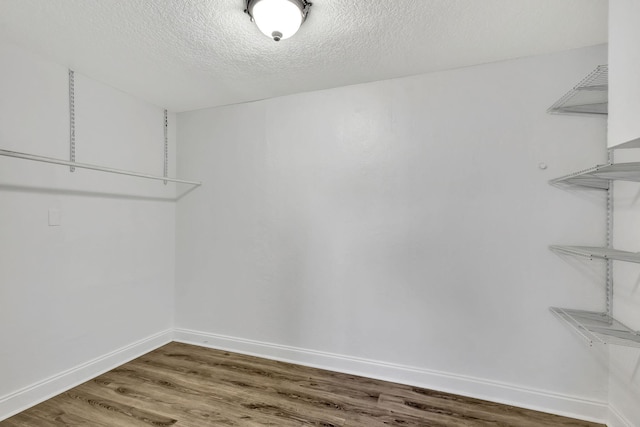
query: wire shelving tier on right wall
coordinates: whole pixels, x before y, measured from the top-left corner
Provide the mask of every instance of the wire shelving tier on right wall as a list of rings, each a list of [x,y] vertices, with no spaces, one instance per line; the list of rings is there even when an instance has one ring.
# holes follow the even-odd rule
[[[605,247],[551,245],[550,249],[559,254],[586,258],[591,260],[596,259],[604,260],[607,264],[606,275],[606,312],[597,312],[564,308],[550,307],[551,312],[566,323],[575,331],[590,343],[613,344],[640,348],[640,332],[631,329],[613,317],[613,294],[612,261],[622,261],[640,264],[640,253],[630,252],[615,249],[611,246],[613,205],[612,180],[640,182],[640,162],[615,164],[610,151],[609,163],[592,167],[551,180],[550,184],[557,186],[564,185],[577,186],[607,191],[607,241]],[[575,86],[546,111],[553,114],[588,115],[606,117],[608,113],[608,65],[600,65]]]

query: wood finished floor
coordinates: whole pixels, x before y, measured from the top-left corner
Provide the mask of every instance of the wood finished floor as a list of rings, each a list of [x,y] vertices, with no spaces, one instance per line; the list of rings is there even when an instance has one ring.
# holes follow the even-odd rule
[[[403,385],[380,381],[173,342],[1,422],[2,427],[25,426],[156,426],[202,427],[207,426],[341,426],[345,427],[420,426],[516,426],[520,427],[561,426],[603,426],[534,411]]]

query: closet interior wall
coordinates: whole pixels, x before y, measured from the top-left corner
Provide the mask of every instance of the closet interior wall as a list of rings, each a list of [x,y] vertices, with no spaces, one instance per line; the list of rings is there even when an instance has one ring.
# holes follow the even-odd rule
[[[203,186],[176,201],[176,185],[38,163],[0,157],[0,363],[0,417],[92,376],[173,338],[439,389],[585,418],[603,419],[607,401],[607,365],[584,348],[586,344],[549,314],[547,307],[576,305],[600,311],[602,271],[579,264],[567,269],[567,261],[546,249],[550,241],[570,241],[597,246],[604,242],[602,201],[585,194],[571,198],[546,183],[550,178],[606,160],[604,122],[581,117],[557,117],[546,114],[546,108],[583,73],[606,61],[605,45],[556,54],[309,93],[169,116],[171,161],[168,173],[203,180]],[[76,161],[162,175],[163,163],[163,110],[76,73]],[[62,158],[69,153],[67,69],[8,45],[0,43],[0,139],[4,149]],[[49,214],[60,218],[60,225],[49,225]],[[181,150],[176,153],[176,127]]]
[[[606,119],[548,115],[545,110],[585,73],[606,62],[606,45],[560,53],[271,99],[252,103],[178,114],[179,172],[200,178],[208,184],[177,204],[176,336],[184,341],[248,352],[498,400],[524,406],[602,419],[606,416],[607,362],[589,352],[587,345],[549,313],[548,306],[571,304],[602,311],[602,265],[573,263],[548,250],[549,241],[569,241],[596,246],[604,244],[606,213],[601,195],[580,192],[573,197],[548,185],[548,179],[594,164],[606,162]]]
[[[640,422],[640,409],[637,403],[640,399],[640,347],[609,346],[610,369],[609,382],[609,398],[615,420],[619,417],[627,422],[610,424],[611,427],[625,427]],[[640,233],[638,225],[640,221],[640,183],[616,180],[613,184],[613,211],[614,225],[613,242],[617,249],[635,252],[639,250]],[[613,262],[613,280],[614,286],[613,303],[616,319],[631,327],[640,325],[640,266],[635,263]],[[640,162],[640,148],[614,150],[615,163]]]
[[[67,167],[0,157],[0,359],[0,417],[77,381],[84,380],[168,339],[173,322],[173,292],[175,268],[175,185],[79,169],[71,173]],[[68,70],[9,44],[0,43],[0,137],[1,148],[57,158],[69,158],[69,119]],[[76,161],[162,175],[164,154],[163,110],[76,73],[75,84]],[[170,174],[175,172],[175,115],[170,114],[169,148],[171,152]]]
[[[640,14],[640,3],[634,0],[619,0],[609,2],[609,103],[608,146],[614,148],[615,163],[640,162],[640,115],[640,85],[637,80],[640,69],[640,53],[637,48],[640,32],[636,17]],[[609,399],[612,411],[611,427],[626,427],[630,425],[640,425],[640,353],[639,348],[611,347],[609,351],[610,360]],[[613,216],[614,224],[613,243],[616,248],[633,252],[640,252],[640,183],[615,181],[613,185]],[[616,319],[635,329],[640,328],[640,268],[637,264],[614,263],[613,278],[615,288],[613,302]]]

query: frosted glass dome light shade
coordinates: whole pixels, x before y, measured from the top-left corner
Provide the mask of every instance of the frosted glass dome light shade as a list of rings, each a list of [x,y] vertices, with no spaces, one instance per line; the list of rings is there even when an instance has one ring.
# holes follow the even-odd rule
[[[254,21],[262,33],[276,41],[284,40],[294,35],[298,30],[305,19],[310,3],[304,0],[248,0],[247,11]]]

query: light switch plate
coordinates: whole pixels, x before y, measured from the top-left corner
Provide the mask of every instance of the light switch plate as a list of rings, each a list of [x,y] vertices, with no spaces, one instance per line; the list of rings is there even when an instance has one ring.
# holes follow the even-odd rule
[[[58,209],[50,208],[48,211],[48,222],[49,226],[60,226],[61,224],[61,213]]]

